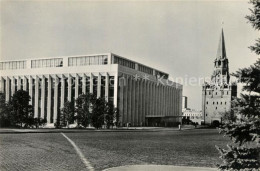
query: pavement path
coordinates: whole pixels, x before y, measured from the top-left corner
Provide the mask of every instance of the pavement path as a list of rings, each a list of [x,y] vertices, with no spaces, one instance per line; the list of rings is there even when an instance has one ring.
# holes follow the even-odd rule
[[[125,166],[115,167],[107,169],[103,170],[105,171],[217,171],[217,169],[216,168],[198,167],[191,167],[181,166],[163,165],[129,165]]]

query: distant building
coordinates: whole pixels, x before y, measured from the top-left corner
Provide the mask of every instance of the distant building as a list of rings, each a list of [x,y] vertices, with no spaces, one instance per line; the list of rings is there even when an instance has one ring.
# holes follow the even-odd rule
[[[11,97],[16,91],[21,89],[29,92],[31,99],[31,103],[34,108],[34,116],[44,118],[50,126],[56,122],[63,106],[66,101],[75,101],[80,94],[92,93],[98,97],[103,97],[108,101],[112,101],[119,111],[120,117],[120,125],[123,126],[130,122],[132,126],[168,126],[176,124],[181,121],[182,103],[182,85],[168,80],[168,74],[158,70],[114,54],[109,53],[103,54],[60,57],[22,60],[16,61],[4,61],[0,62],[0,91],[5,93],[6,101],[10,101]]]
[[[187,96],[182,96],[182,109],[186,109],[187,108],[188,98]]]
[[[183,110],[183,118],[184,116],[187,120],[188,119],[194,123],[196,123],[200,125],[202,124],[204,120],[203,121],[202,111],[191,109],[187,108]]]
[[[211,77],[211,82],[209,83],[204,83],[202,91],[202,113],[206,124],[218,124],[222,122],[222,114],[231,110],[231,102],[237,95],[237,85],[233,83],[230,82],[229,66],[229,62],[226,53],[224,35],[223,29],[222,29],[216,58],[214,61],[214,71]]]

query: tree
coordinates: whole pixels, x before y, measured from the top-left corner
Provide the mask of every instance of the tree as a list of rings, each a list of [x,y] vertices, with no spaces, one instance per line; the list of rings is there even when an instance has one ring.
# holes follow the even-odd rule
[[[10,113],[10,108],[8,104],[9,103],[6,103],[5,99],[5,95],[4,93],[0,93],[0,127],[8,127],[12,125],[12,119]]]
[[[93,99],[92,104],[92,125],[97,129],[101,128],[104,123],[105,119],[105,114],[107,113],[106,108],[107,110],[106,106],[106,102],[104,98],[96,98],[98,99]]]
[[[30,121],[34,116],[33,112],[33,108],[29,103],[30,99],[31,99],[28,92],[23,90],[19,90],[15,92],[10,101],[11,114],[15,125],[19,125],[22,128],[24,123],[24,127],[28,127],[31,121]]]
[[[233,75],[238,78],[241,83],[244,83],[243,90],[244,94],[241,94],[241,98],[236,98],[236,104],[234,108],[234,111],[241,116],[239,120],[237,119],[234,121],[227,122],[222,126],[221,132],[228,136],[232,139],[234,143],[233,145],[228,145],[228,150],[222,149],[217,147],[221,154],[221,158],[223,159],[224,163],[218,167],[222,170],[259,170],[260,166],[260,58],[254,64],[247,68],[240,69],[235,73]],[[251,9],[251,15],[246,17],[255,29],[259,31],[260,29],[260,0],[252,0],[249,2],[253,5],[253,9]],[[258,55],[260,55],[260,39],[257,39],[255,45],[249,48]]]
[[[60,123],[62,127],[67,126],[72,123],[73,123],[75,118],[74,113],[75,113],[74,109],[74,105],[73,102],[68,101],[66,102],[65,102],[64,106],[61,110],[60,119]]]
[[[113,102],[109,101],[107,102],[106,103],[106,113],[104,119],[106,120],[104,120],[106,124],[106,126],[108,129],[112,126],[114,126],[114,122],[115,120],[115,124],[117,127],[119,120],[119,116],[117,110],[117,108],[115,108]]]
[[[86,128],[90,123],[91,125],[91,104],[94,99],[95,99],[94,95],[90,94],[81,94],[76,100],[76,110],[75,108],[76,116],[77,125],[78,127],[82,126]]]

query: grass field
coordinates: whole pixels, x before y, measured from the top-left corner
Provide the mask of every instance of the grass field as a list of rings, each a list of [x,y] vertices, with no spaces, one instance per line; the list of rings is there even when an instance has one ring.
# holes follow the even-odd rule
[[[101,170],[107,168],[118,166],[136,164],[155,164],[178,165],[193,166],[216,167],[216,164],[221,162],[217,151],[215,145],[223,147],[231,141],[218,134],[218,130],[212,129],[194,129],[196,130],[174,131],[124,131],[118,132],[88,131],[66,132],[65,135],[75,142],[75,143],[96,170]],[[71,170],[85,170],[85,167],[72,146],[60,133],[30,133],[26,134],[0,134],[0,170]]]

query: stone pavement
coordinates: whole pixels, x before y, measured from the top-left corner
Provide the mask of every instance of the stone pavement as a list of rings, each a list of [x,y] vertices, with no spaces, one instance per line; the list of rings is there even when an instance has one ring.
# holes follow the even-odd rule
[[[128,165],[126,166],[115,167],[107,169],[103,170],[105,171],[217,171],[217,168],[198,167],[191,167],[181,166],[163,165]]]

